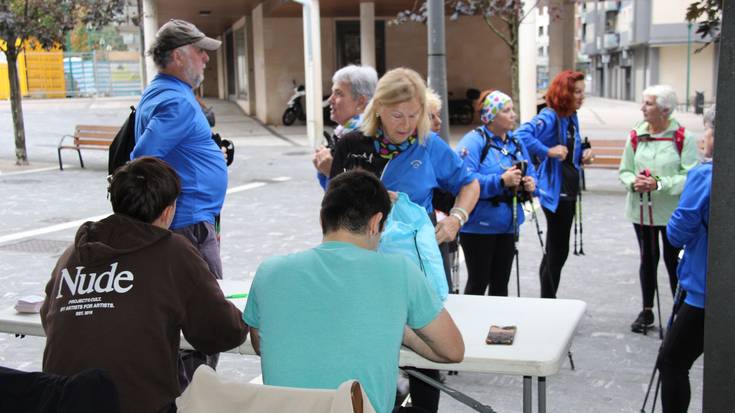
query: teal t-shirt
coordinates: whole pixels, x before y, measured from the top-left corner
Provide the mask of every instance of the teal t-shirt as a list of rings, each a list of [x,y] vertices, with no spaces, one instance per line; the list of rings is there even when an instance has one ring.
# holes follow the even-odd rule
[[[343,382],[350,379],[359,379],[377,413],[391,412],[394,403],[399,354],[405,324],[415,329],[424,327],[436,318],[442,308],[442,304],[419,269],[406,258],[396,255],[385,255],[342,242],[325,242],[318,247],[291,255],[271,258],[262,263],[256,273],[243,314],[246,323],[259,330],[263,380],[264,384],[293,387],[335,389]]]

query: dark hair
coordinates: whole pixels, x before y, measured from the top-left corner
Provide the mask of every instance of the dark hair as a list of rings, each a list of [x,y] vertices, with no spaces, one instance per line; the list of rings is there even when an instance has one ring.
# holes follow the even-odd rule
[[[155,221],[163,212],[166,207],[174,204],[181,190],[180,180],[174,169],[165,162],[157,158],[151,157],[142,157],[129,162],[117,169],[109,179],[110,183],[108,189],[111,204],[114,212],[148,223]]]
[[[164,47],[163,45],[156,44],[151,47],[147,54],[151,56],[154,63],[159,69],[164,69],[170,64],[173,59],[172,55],[175,49],[169,49]]]
[[[565,70],[558,74],[552,81],[546,94],[546,98],[547,105],[553,109],[559,116],[564,117],[569,116],[576,111],[574,99],[574,90],[576,81],[584,80],[584,73],[569,70]]]
[[[379,212],[384,215],[380,223],[381,231],[392,205],[387,191],[380,180],[374,174],[361,170],[352,170],[341,174],[331,180],[322,201],[320,215],[323,234],[342,229],[355,233],[362,233],[366,231],[369,219]]]

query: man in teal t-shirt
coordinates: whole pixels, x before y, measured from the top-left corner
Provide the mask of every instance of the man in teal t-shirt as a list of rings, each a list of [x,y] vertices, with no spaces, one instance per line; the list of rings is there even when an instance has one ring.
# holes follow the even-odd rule
[[[402,342],[424,357],[439,362],[459,362],[463,359],[464,346],[460,333],[419,269],[406,258],[395,255],[383,255],[376,252],[385,218],[390,210],[390,199],[381,182],[371,174],[361,171],[343,173],[332,181],[322,201],[321,216],[324,242],[315,248],[287,256],[271,258],[263,263],[257,271],[243,315],[244,320],[251,326],[251,339],[256,352],[260,353],[264,384],[310,388],[335,388],[347,379],[358,379],[377,412],[390,413],[394,403],[399,352]]]

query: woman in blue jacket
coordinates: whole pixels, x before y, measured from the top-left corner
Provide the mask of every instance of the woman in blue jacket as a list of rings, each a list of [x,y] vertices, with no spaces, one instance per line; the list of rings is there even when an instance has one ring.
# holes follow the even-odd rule
[[[436,223],[432,201],[434,188],[442,188],[457,197],[449,216],[436,224],[436,238],[439,245],[455,239],[460,227],[466,223],[479,195],[479,186],[473,175],[462,166],[462,161],[438,135],[430,131],[431,125],[427,102],[427,88],[422,78],[413,69],[397,68],[386,73],[378,82],[374,96],[366,108],[359,130],[348,134],[336,143],[330,176],[332,178],[347,170],[361,168],[377,175],[389,191],[405,192],[413,202],[424,207],[432,220]],[[411,380],[411,392],[413,405],[429,412],[437,412],[440,393],[433,387]],[[420,369],[422,373],[439,381],[439,372],[435,370]]]
[[[513,136],[512,130],[515,126],[516,118],[511,98],[500,91],[494,91],[484,99],[480,112],[480,118],[484,125],[467,133],[457,145],[456,152],[462,157],[465,168],[475,174],[480,186],[480,198],[468,221],[461,230],[460,241],[463,249],[468,272],[468,279],[464,293],[474,295],[508,296],[508,286],[515,250],[515,235],[524,220],[523,208],[518,198],[528,199],[535,190],[535,171],[525,146]],[[515,215],[513,209],[515,203]]]
[[[678,310],[673,324],[667,333],[657,361],[662,387],[662,405],[664,413],[685,412],[689,409],[690,394],[689,371],[693,363],[703,352],[707,262],[708,234],[712,168],[712,161],[707,161],[690,170],[678,206],[667,224],[666,233],[671,244],[679,248],[684,247],[684,254],[678,266],[679,287],[686,293],[684,301]],[[704,155],[705,159],[711,159],[713,154],[715,109],[713,106],[705,115]]]
[[[539,269],[542,298],[555,298],[559,285],[562,268],[568,256],[569,248],[569,237],[576,207],[576,201],[580,188],[580,164],[592,161],[592,153],[590,149],[583,150],[579,130],[579,124],[576,112],[584,102],[584,73],[567,70],[560,73],[553,79],[546,95],[547,107],[530,121],[522,125],[516,132],[516,137],[523,142],[531,156],[540,163],[538,170],[539,199],[547,221],[546,250]]]
[[[365,111],[360,129],[344,136],[335,146],[330,176],[333,177],[347,170],[362,168],[378,176],[388,190],[405,192],[413,202],[423,206],[433,218],[432,194],[434,188],[441,188],[456,195],[455,207],[450,211],[450,216],[436,224],[436,237],[439,244],[455,238],[461,226],[465,224],[479,196],[479,186],[473,176],[462,167],[462,161],[440,137],[431,131],[426,101],[426,87],[422,78],[413,69],[397,68],[388,72],[379,80],[374,96]]]

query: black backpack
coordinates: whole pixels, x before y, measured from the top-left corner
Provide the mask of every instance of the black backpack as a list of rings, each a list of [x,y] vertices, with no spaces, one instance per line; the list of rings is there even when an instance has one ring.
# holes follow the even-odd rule
[[[123,124],[110,145],[108,163],[108,174],[112,175],[116,169],[125,164],[130,160],[130,155],[135,145],[135,117],[136,111],[134,106],[130,106],[131,113]]]

